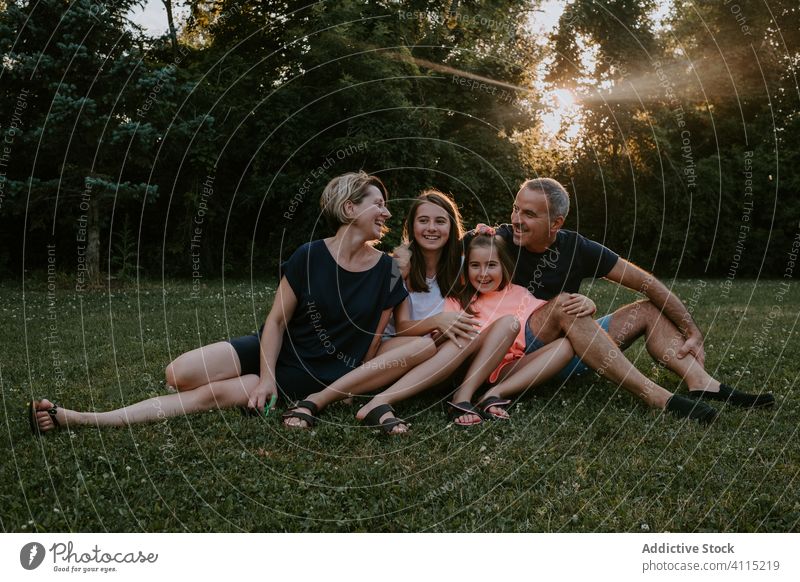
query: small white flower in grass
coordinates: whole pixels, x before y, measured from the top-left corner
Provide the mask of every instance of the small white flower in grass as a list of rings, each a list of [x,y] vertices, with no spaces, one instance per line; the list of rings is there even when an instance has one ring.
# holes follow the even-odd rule
[[[640,525],[640,529],[643,531],[650,531],[650,527],[647,523],[643,523],[641,524]]]
[[[749,453],[753,453],[755,449],[753,447],[749,447],[748,450]]]
[[[130,466],[126,466],[126,471],[130,471],[132,470]]]
[[[483,452],[488,448],[485,445],[480,447],[479,452]]]
[[[577,523],[579,520],[579,518],[577,514],[573,514],[571,518],[571,520],[573,523]]]

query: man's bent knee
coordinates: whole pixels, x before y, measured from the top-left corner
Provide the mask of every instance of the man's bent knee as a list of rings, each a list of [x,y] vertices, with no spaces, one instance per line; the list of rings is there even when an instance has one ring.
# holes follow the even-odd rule
[[[552,306],[548,317],[551,318],[563,329],[570,326],[577,319],[577,315],[565,313],[564,306],[567,301],[571,299],[570,294],[562,293],[552,299],[550,303]]]

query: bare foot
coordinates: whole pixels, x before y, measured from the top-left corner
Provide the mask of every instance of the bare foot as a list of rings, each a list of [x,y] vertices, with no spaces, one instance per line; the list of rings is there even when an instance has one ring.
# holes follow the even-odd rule
[[[467,427],[477,425],[482,423],[484,419],[480,411],[466,399],[457,404],[452,402],[448,403],[451,408],[448,413],[448,417],[456,426]]]
[[[488,414],[496,418],[506,420],[511,418],[507,411],[503,408],[496,406],[491,406],[486,409],[486,411]]]
[[[481,424],[483,420],[479,415],[472,413],[466,413],[457,417],[453,420],[454,424],[461,426],[471,426]]]
[[[318,421],[317,416],[320,412],[317,405],[314,401],[307,399],[299,402],[293,407],[286,411],[283,416],[283,422],[284,426],[290,428],[306,429],[314,427]]]
[[[294,428],[303,428],[301,429],[309,428],[310,426],[309,422],[303,419],[295,417],[288,417],[283,419],[284,426]],[[305,414],[312,415],[310,410],[306,408],[295,408],[294,411]]]

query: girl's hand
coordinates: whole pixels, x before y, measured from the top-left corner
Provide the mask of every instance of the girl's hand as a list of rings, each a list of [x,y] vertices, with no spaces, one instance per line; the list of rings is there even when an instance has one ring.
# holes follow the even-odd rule
[[[478,329],[481,325],[475,318],[464,311],[460,312],[444,312],[437,315],[433,318],[438,331],[456,344],[459,348],[463,347],[460,340],[469,342],[478,335]]]
[[[408,245],[403,244],[394,249],[392,255],[397,263],[400,270],[401,276],[403,279],[407,279],[410,271],[411,252],[410,251]]]
[[[596,312],[596,306],[594,302],[586,296],[575,293],[569,294],[570,298],[562,304],[562,309],[564,313],[578,317],[591,316]]]
[[[270,380],[266,381],[261,380],[251,394],[247,406],[248,408],[255,410],[260,414],[264,412],[264,408],[267,403],[271,401],[272,397],[277,394],[277,387],[274,381]]]

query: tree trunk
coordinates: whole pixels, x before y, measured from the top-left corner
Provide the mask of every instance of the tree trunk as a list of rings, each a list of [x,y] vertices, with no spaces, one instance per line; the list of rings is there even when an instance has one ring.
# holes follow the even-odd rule
[[[99,204],[97,199],[92,201],[90,210],[87,228],[87,251],[86,251],[89,280],[92,282],[98,282],[100,278],[100,259],[99,255],[100,245],[99,238],[100,240],[99,210],[98,208]]]
[[[174,57],[178,55],[178,44],[177,35],[174,22],[172,4],[172,0],[162,0],[162,2],[165,7],[167,13],[168,25]]]

